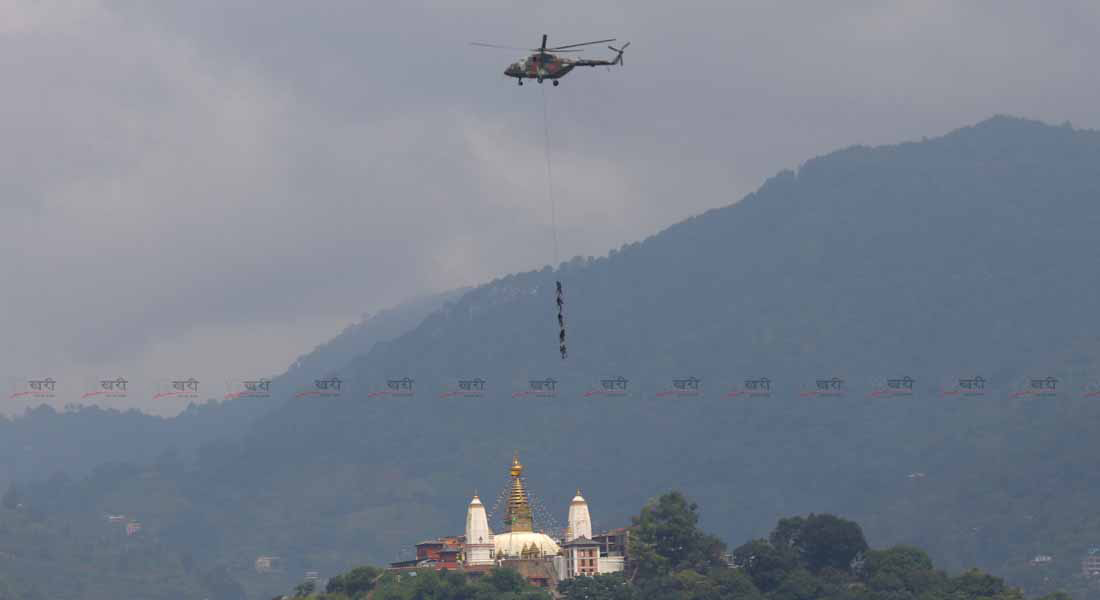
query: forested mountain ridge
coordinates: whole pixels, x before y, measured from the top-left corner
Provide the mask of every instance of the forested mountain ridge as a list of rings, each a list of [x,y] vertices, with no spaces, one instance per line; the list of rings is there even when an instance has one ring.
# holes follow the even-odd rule
[[[289,572],[342,570],[364,563],[384,563],[421,538],[461,531],[464,508],[474,490],[499,490],[512,450],[522,451],[535,497],[560,520],[575,488],[583,488],[598,528],[624,525],[629,507],[675,486],[708,506],[705,526],[728,540],[764,535],[761,525],[787,514],[828,511],[859,519],[875,545],[919,541],[938,563],[954,570],[976,565],[1020,579],[1036,593],[1057,585],[1085,586],[1072,573],[1100,525],[1086,515],[1100,500],[1100,482],[1087,467],[1100,427],[1098,403],[1074,390],[1055,399],[1012,396],[1028,377],[1051,376],[1079,384],[1096,373],[1100,273],[1095,270],[1100,201],[1100,134],[1000,116],[942,137],[894,146],[840,150],[779,174],[740,202],[697,216],[598,259],[575,259],[559,268],[512,275],[473,289],[412,329],[332,371],[345,379],[382,385],[388,377],[416,379],[416,398],[366,398],[358,394],[287,401],[257,420],[242,439],[204,446],[195,465],[150,467],[54,485],[49,494],[31,492],[29,503],[54,516],[118,509],[142,516],[164,545],[195,555],[203,570],[223,565],[257,594],[272,588],[248,570],[256,555],[284,556]],[[990,380],[985,397],[941,397],[943,381],[976,374]],[[557,357],[554,280],[565,283],[569,360]],[[867,394],[874,381],[905,375],[917,380],[911,397],[881,398]],[[705,395],[699,398],[657,397],[672,377],[702,378]],[[764,376],[774,381],[769,398],[726,397],[740,379]],[[512,395],[539,376],[560,380],[556,399]],[[822,376],[846,378],[849,391],[838,397],[804,396]],[[607,375],[629,379],[629,396],[585,396]],[[445,396],[458,377],[488,381],[481,398]],[[1047,582],[1020,567],[1039,551],[1057,557]]]

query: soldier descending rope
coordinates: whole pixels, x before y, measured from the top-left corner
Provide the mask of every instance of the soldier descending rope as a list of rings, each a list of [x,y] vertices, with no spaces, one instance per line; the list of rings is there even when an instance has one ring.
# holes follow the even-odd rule
[[[556,218],[556,201],[553,191],[553,174],[551,165],[550,144],[550,133],[547,101],[545,92],[542,93],[545,152],[547,177],[547,196],[550,201],[551,215],[551,226],[553,242],[553,258],[555,265],[559,259],[558,236]],[[559,352],[563,360],[567,358],[566,338],[563,308],[564,304],[563,295],[563,289],[561,280],[556,280],[556,302],[558,309],[559,335]]]
[[[556,286],[558,313],[558,318],[560,330],[559,337],[559,348],[562,360],[567,357],[567,351],[565,343],[565,338],[566,336],[564,323],[563,308],[564,303],[562,285],[560,281],[556,281]]]

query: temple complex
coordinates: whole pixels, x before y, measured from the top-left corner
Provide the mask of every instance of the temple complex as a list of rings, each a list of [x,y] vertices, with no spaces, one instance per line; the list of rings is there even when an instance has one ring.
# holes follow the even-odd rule
[[[553,588],[560,581],[574,577],[622,571],[625,565],[628,532],[625,528],[593,536],[588,503],[578,490],[568,508],[565,536],[559,540],[544,532],[536,530],[529,497],[523,481],[523,466],[516,454],[509,469],[510,480],[503,522],[507,531],[495,534],[491,531],[485,506],[476,493],[467,507],[465,535],[438,538],[416,544],[416,559],[391,564],[391,569],[400,570],[430,568],[460,570],[477,573],[497,567],[514,568],[535,585]]]

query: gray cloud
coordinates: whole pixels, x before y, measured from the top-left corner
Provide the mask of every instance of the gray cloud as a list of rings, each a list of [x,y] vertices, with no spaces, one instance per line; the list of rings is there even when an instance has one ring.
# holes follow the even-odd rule
[[[230,378],[233,368],[274,372],[355,316],[422,291],[475,283],[509,272],[552,262],[542,134],[542,93],[548,97],[562,255],[599,254],[703,210],[735,201],[771,174],[818,154],[853,143],[880,144],[938,134],[1000,112],[1097,128],[1098,83],[1087,60],[1097,54],[1100,10],[1088,2],[771,3],[561,2],[525,7],[503,2],[192,2],[15,2],[0,9],[0,72],[6,80],[0,131],[0,275],[6,283],[1,318],[0,372],[10,376],[122,368],[170,377],[185,367]],[[516,53],[469,47],[470,40],[533,45],[544,30],[560,43],[610,36],[633,40],[624,69],[575,71],[558,88],[518,87],[499,74]]]

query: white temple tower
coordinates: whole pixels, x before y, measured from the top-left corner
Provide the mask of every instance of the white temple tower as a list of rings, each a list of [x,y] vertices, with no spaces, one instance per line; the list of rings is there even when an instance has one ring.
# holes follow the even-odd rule
[[[493,553],[494,548],[493,537],[488,525],[486,510],[476,493],[468,508],[465,535],[465,564],[472,565],[492,564],[494,560]]]
[[[576,495],[571,502],[568,513],[566,540],[568,542],[582,537],[591,540],[592,536],[591,521],[588,506],[586,501],[578,490]]]

